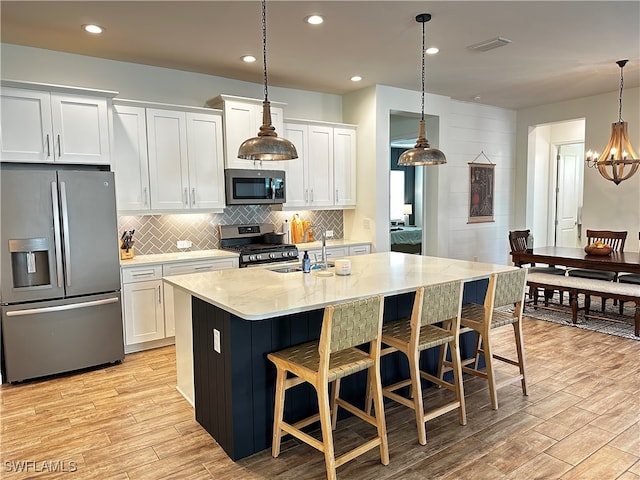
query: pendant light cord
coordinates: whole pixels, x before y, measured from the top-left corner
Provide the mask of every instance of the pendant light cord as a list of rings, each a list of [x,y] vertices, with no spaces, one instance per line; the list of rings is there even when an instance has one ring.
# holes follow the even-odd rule
[[[619,62],[620,68],[620,83],[619,104],[619,123],[623,122],[622,121],[622,103],[623,81],[623,70],[625,63],[626,65],[626,60],[624,63]]]
[[[421,120],[424,121],[424,109],[425,87],[425,22],[422,22],[422,52],[421,50],[422,56],[421,85],[422,92],[421,95]]]
[[[264,90],[264,95],[265,101],[268,101],[268,86],[267,71],[267,50],[266,45],[267,41],[266,24],[266,0],[262,0],[262,29],[263,51],[263,68]]]

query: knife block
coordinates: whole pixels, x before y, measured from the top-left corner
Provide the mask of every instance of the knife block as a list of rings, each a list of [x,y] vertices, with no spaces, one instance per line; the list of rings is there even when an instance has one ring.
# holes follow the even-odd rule
[[[119,248],[120,254],[120,259],[122,260],[126,260],[134,258],[134,251],[133,246],[127,250],[128,249],[123,249],[122,246],[123,242],[121,241],[120,241],[120,250]]]

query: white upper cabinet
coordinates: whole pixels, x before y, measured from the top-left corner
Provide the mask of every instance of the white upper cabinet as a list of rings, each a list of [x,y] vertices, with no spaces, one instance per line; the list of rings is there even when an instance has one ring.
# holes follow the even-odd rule
[[[334,189],[335,193],[334,202],[335,206],[343,208],[355,208],[356,204],[356,127],[342,128],[335,127],[334,130]]]
[[[202,114],[186,112],[187,130],[187,142],[189,166],[189,184],[190,190],[189,195],[191,208],[200,209],[222,209],[225,205],[223,157],[223,123],[221,114]]]
[[[152,208],[164,211],[185,210],[190,208],[188,176],[187,137],[186,132],[186,116],[184,112],[169,110],[147,109],[146,113],[151,197]]]
[[[108,100],[106,96],[92,96],[89,92],[81,94],[67,93],[72,88],[66,88],[59,92],[24,88],[8,87],[3,83],[0,99],[2,130],[0,157],[2,161],[86,164],[110,164]],[[113,96],[117,92],[102,92]]]
[[[263,111],[262,100],[225,95],[221,95],[208,101],[207,105],[213,108],[222,109],[224,117],[224,134],[225,168],[281,170],[285,162],[263,162],[236,158],[241,144],[247,139],[256,137],[263,122]],[[283,121],[285,103],[270,102],[271,119],[278,135],[283,137],[284,125]]]
[[[222,211],[224,205],[223,150],[222,121],[221,113],[215,110],[189,107],[179,108],[153,108],[152,103],[137,107],[135,101],[125,100],[116,102],[114,109],[114,149],[117,153],[114,164],[118,205],[118,211],[135,211],[170,212],[192,210]]]
[[[115,176],[117,203],[118,211],[147,211],[151,208],[148,164],[145,108],[120,105],[115,104],[114,109],[114,144],[113,167]]]
[[[286,202],[283,209],[294,209],[305,208],[310,209],[355,208],[356,129],[352,126],[317,123],[301,120],[287,120],[284,129],[284,136],[295,144],[300,159],[283,162],[286,173]]]

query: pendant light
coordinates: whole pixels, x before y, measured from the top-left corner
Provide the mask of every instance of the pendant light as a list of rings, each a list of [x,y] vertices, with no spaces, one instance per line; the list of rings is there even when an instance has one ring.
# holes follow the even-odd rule
[[[597,168],[600,174],[606,179],[612,181],[617,185],[627,179],[634,175],[640,166],[640,159],[634,150],[629,140],[627,130],[627,122],[622,121],[622,101],[623,79],[623,68],[629,60],[625,59],[616,62],[620,69],[619,115],[618,122],[613,123],[611,127],[611,132],[609,141],[601,155],[596,152],[588,151],[586,155],[586,159],[587,166]]]
[[[262,0],[262,24],[263,58],[264,96],[263,107],[263,119],[257,136],[244,141],[240,146],[238,152],[238,158],[251,160],[268,161],[275,161],[297,159],[298,155],[295,147],[291,142],[284,138],[278,137],[272,122],[270,108],[270,103],[268,99],[267,73],[266,36],[266,1]]]
[[[422,70],[421,83],[422,87],[421,98],[421,119],[419,123],[419,127],[418,138],[414,148],[404,151],[398,159],[398,166],[409,166],[438,165],[446,163],[446,158],[443,152],[438,149],[430,147],[426,136],[426,132],[424,116],[425,76],[425,23],[431,20],[431,14],[424,13],[416,16],[416,21],[422,24]]]

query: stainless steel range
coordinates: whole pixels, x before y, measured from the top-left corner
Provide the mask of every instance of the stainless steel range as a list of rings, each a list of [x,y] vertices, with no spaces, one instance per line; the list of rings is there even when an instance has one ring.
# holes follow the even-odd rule
[[[290,262],[298,259],[298,250],[295,245],[283,243],[284,234],[275,232],[273,224],[248,224],[244,225],[220,225],[221,249],[234,251],[239,253],[239,265],[241,269],[249,266],[282,262]]]

